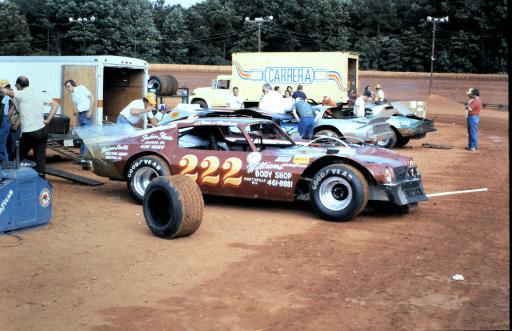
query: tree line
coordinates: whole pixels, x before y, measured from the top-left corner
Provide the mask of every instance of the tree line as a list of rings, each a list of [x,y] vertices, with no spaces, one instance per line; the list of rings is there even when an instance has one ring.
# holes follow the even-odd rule
[[[2,45],[0,55],[115,55],[141,58],[153,63],[208,64],[222,65],[230,64],[232,52],[253,52],[258,50],[258,26],[245,20],[271,16],[273,20],[261,24],[261,51],[351,51],[360,53],[360,69],[394,71],[430,71],[433,23],[427,21],[427,17],[449,17],[449,23],[436,24],[435,55],[435,72],[497,73],[507,71],[507,0],[456,0],[446,1],[424,0],[286,0],[275,1],[261,0],[206,0],[188,8],[177,5],[166,5],[164,0],[5,0],[0,2],[0,19],[3,23]]]

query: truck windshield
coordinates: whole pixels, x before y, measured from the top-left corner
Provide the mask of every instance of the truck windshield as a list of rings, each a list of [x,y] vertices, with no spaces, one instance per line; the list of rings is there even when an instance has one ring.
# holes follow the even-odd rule
[[[216,89],[229,89],[230,81],[228,80],[213,80],[212,85],[213,88]]]

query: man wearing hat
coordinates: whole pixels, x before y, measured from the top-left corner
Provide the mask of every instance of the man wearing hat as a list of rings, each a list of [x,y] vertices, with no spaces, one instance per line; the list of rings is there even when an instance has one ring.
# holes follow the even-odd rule
[[[154,93],[149,93],[141,99],[135,100],[129,103],[120,113],[117,119],[117,123],[128,123],[134,126],[142,119],[146,119],[154,126],[158,125],[158,120],[154,116],[152,112],[156,105],[156,97]]]
[[[36,170],[44,179],[46,171],[46,150],[48,134],[47,127],[58,109],[59,104],[53,100],[48,100],[46,95],[40,90],[29,87],[29,79],[25,76],[19,76],[15,84],[16,90],[11,90],[4,87],[0,87],[0,92],[15,98],[17,103],[21,121],[21,130],[20,149],[21,159],[25,158],[30,150],[33,150],[34,159],[36,163]],[[43,119],[47,105],[52,106],[47,119]]]
[[[467,112],[468,141],[468,146],[467,144],[466,150],[470,151],[474,151],[479,148],[478,143],[478,126],[480,118],[480,112],[482,105],[482,103],[479,97],[479,89],[475,88],[469,88],[466,94],[469,96],[469,100],[465,108]]]
[[[10,131],[10,126],[8,114],[10,108],[13,102],[11,98],[3,93],[1,93],[0,96],[1,100],[0,117],[0,163],[8,161],[8,149],[7,144]],[[6,88],[10,89],[10,83],[6,80],[0,80],[0,85],[2,88]]]

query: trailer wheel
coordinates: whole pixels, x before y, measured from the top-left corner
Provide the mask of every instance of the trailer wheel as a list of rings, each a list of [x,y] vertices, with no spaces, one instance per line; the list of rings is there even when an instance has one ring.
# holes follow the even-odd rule
[[[203,218],[204,202],[199,186],[191,179],[183,175],[175,175],[177,176],[160,177],[153,180],[148,186],[144,196],[143,205],[143,210],[146,222],[152,233],[159,237],[166,238],[175,238],[192,234],[199,228]]]
[[[142,203],[144,196],[144,192],[151,181],[158,176],[170,176],[171,172],[167,162],[161,157],[153,155],[147,155],[149,156],[140,157],[130,164],[126,176],[128,190],[137,203]]]
[[[208,108],[208,107],[207,103],[203,100],[195,100],[190,104],[198,104],[200,107],[201,108],[205,109]]]
[[[151,75],[148,81],[148,89],[153,89],[157,95],[164,96],[172,96],[176,94],[178,87],[178,81],[174,76],[168,75],[159,76],[155,75]]]
[[[357,216],[364,208],[368,202],[369,194],[368,184],[365,178],[358,170],[351,166],[346,164],[335,164],[323,168],[316,173],[311,182],[310,191],[311,203],[318,214],[325,219],[333,221],[347,221]]]

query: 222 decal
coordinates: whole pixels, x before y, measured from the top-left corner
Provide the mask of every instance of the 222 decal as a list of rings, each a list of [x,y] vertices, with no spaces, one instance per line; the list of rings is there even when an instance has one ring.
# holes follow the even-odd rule
[[[219,184],[223,187],[239,187],[242,181],[242,177],[239,174],[242,167],[242,161],[238,158],[233,157],[226,159],[221,166],[218,158],[214,156],[205,157],[200,163],[198,159],[195,155],[190,154],[183,156],[179,163],[179,167],[182,169],[180,173],[190,177],[201,185],[217,186]]]

